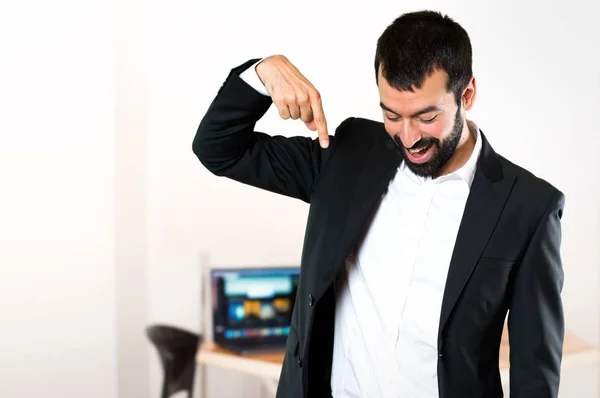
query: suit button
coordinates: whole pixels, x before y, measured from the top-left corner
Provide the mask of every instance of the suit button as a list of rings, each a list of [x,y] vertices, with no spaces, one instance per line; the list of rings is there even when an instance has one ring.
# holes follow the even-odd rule
[[[297,360],[298,364],[299,367],[302,368],[302,361],[299,357]]]
[[[444,354],[440,353],[439,352],[438,357],[443,357],[443,355]]]
[[[310,295],[309,294],[308,299],[309,306],[313,306],[314,302],[314,299],[312,295]]]

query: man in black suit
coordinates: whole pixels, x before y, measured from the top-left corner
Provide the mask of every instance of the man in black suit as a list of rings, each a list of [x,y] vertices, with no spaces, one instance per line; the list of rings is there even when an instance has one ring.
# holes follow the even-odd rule
[[[481,130],[465,117],[477,97],[469,36],[459,24],[439,13],[424,11],[401,15],[384,31],[377,43],[375,69],[384,123],[350,116],[329,135],[319,93],[284,55],[250,60],[232,70],[200,123],[192,148],[200,161],[211,173],[311,203],[301,262],[301,276],[278,389],[277,398],[323,397],[494,398],[503,396],[499,368],[499,347],[506,315],[511,348],[510,395],[515,398],[550,398],[558,395],[564,326],[561,296],[563,276],[560,253],[561,225],[564,195],[553,186],[496,153]],[[300,119],[320,136],[318,140],[300,136],[288,138],[255,131],[255,124],[274,102],[282,118]]]

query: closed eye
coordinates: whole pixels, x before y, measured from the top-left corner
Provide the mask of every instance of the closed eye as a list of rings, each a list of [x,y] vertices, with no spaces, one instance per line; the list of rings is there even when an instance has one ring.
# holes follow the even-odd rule
[[[419,118],[419,121],[426,124],[432,123],[436,120],[438,115],[436,115],[428,119]],[[396,115],[392,115],[386,114],[386,118],[391,121],[394,122],[398,121],[402,119],[401,117]]]
[[[426,119],[420,118],[420,121],[427,124],[430,123],[434,122],[436,120],[437,116],[438,115],[436,115],[429,119]]]

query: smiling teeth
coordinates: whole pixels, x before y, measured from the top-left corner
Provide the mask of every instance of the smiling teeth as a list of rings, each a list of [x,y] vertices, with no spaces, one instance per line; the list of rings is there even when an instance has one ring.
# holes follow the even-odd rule
[[[424,147],[426,148],[410,149],[409,148],[409,152],[414,154],[415,153],[421,152],[422,151],[428,149],[428,147]]]

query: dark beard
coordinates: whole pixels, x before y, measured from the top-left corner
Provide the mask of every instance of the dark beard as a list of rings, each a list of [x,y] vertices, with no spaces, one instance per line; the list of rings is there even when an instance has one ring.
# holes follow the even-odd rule
[[[428,162],[421,164],[412,163],[408,158],[406,154],[406,150],[402,144],[398,136],[394,136],[394,139],[401,149],[400,152],[407,167],[415,174],[422,177],[432,177],[437,175],[450,159],[455,151],[460,141],[464,124],[464,120],[460,114],[460,106],[456,113],[453,127],[450,135],[441,142],[437,139],[432,137],[423,138],[413,145],[414,148],[427,147],[430,145],[435,145],[437,149],[434,155]]]

